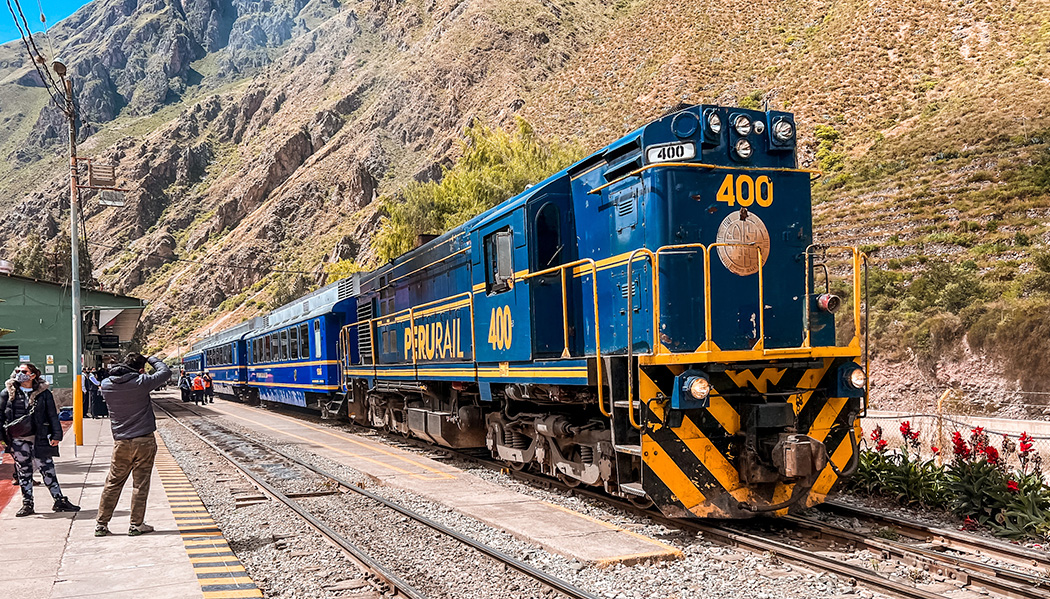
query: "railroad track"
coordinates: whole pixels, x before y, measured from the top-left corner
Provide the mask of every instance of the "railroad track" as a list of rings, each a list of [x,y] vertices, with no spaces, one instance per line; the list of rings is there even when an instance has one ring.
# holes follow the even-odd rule
[[[383,583],[377,590],[384,594],[394,594],[412,599],[427,599],[425,595],[385,565],[329,526],[295,499],[291,493],[284,493],[255,472],[252,467],[235,457],[229,447],[231,438],[242,444],[249,444],[327,479],[344,488],[374,501],[469,547],[510,568],[515,570],[572,599],[600,599],[594,595],[472,538],[415,512],[407,507],[375,494],[352,483],[335,474],[299,459],[275,448],[263,445],[229,428],[216,423],[213,418],[208,418],[204,434],[183,420],[177,413],[189,413],[198,418],[204,417],[191,408],[171,401],[155,402],[171,419],[217,452],[268,496],[288,507],[343,551],[367,573],[372,574]],[[312,496],[308,493],[298,496]],[[220,433],[223,438],[216,440]]]
[[[907,543],[863,535],[823,521],[793,516],[771,522],[807,532],[820,539],[832,539],[844,546],[865,550],[886,560],[892,559],[908,566],[968,585],[979,586],[996,595],[1016,599],[1050,599],[1050,556],[1005,543],[943,529],[939,529],[838,503],[830,502],[827,508],[842,515],[877,519],[919,543]],[[598,491],[569,486],[555,479],[509,468],[494,460],[467,452],[434,447],[415,440],[398,437],[395,442],[430,452],[443,451],[461,459],[504,471],[513,478],[544,488],[553,488],[598,500],[632,513],[650,518],[668,527],[693,531],[727,544],[759,553],[774,554],[801,564],[867,584],[879,591],[911,599],[931,599],[944,597],[941,593],[928,591],[881,575],[871,569],[821,555],[762,534],[729,526],[669,519],[652,509],[645,509]],[[982,555],[1042,570],[1043,575],[1015,570],[979,561]],[[943,552],[948,548],[960,551],[963,555]]]
[[[863,535],[839,526],[811,518],[793,517],[772,521],[821,540],[833,540],[846,547],[865,550],[885,560],[893,560],[919,570],[944,577],[964,585],[978,586],[996,595],[1016,599],[1050,599],[1050,556],[1005,543],[949,530],[939,529],[830,501],[824,509],[839,515],[877,520],[913,542],[903,542]],[[430,454],[441,454],[503,471],[513,478],[541,488],[555,489],[604,502],[630,513],[649,518],[667,527],[699,533],[714,541],[759,553],[772,554],[799,564],[865,584],[877,591],[911,599],[940,599],[942,594],[884,576],[869,568],[822,555],[809,548],[802,548],[772,537],[768,534],[750,531],[744,522],[734,526],[668,519],[652,509],[645,509],[598,491],[571,486],[552,478],[514,469],[480,454],[433,446],[417,440],[397,435],[387,436],[372,429],[352,424],[340,423],[356,432],[385,436],[384,442],[410,448]],[[983,562],[980,557],[988,557],[1042,571],[1039,573],[1021,571]],[[321,421],[313,414],[292,410],[298,417],[330,425],[330,421]]]
[[[1050,553],[1033,550],[994,539],[979,537],[954,530],[930,526],[916,521],[889,515],[846,504],[838,501],[829,501],[821,505],[821,510],[836,515],[868,520],[876,522],[902,536],[920,542],[934,544],[944,549],[952,549],[990,557],[1022,566],[1041,570],[1050,576]]]

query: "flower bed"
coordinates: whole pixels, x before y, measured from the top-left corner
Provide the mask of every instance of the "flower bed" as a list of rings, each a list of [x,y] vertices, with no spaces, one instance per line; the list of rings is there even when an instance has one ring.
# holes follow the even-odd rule
[[[899,429],[903,441],[899,448],[890,449],[879,425],[870,433],[871,448],[861,452],[859,469],[850,481],[850,489],[864,494],[887,497],[903,505],[949,510],[962,519],[962,528],[985,527],[996,535],[1012,539],[1050,539],[1050,491],[1044,481],[1041,456],[1033,449],[1032,437],[1023,432],[1016,441],[1005,435],[1000,447],[993,446],[982,427],[974,427],[966,439],[961,432],[953,432],[950,458],[938,447],[929,447],[934,458],[923,459],[919,430],[913,428],[909,421],[903,421]],[[1016,456],[1019,467],[1010,469],[1006,464],[1011,456]]]

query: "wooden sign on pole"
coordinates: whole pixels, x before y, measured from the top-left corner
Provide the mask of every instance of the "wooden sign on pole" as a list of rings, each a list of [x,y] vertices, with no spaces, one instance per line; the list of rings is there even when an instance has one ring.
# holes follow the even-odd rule
[[[115,165],[109,164],[99,164],[92,161],[89,165],[89,187],[115,187],[116,180],[115,177]]]

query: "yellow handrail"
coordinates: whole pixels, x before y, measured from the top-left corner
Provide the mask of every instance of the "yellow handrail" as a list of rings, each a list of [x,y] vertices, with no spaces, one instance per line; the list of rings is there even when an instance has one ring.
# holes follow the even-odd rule
[[[643,253],[654,269],[653,280],[657,280],[658,276],[655,272],[655,255],[646,248],[638,248],[631,253],[627,261],[626,282],[628,288],[627,309],[628,320],[627,335],[627,353],[628,361],[627,365],[628,375],[628,415],[631,426],[640,431],[642,427],[634,417],[634,391],[633,386],[634,382],[633,349],[633,298],[634,294],[633,263],[637,254]],[[658,333],[654,323],[654,339]]]
[[[598,384],[598,403],[599,409],[606,418],[612,418],[612,412],[605,410],[603,392],[603,373],[600,344],[600,328],[597,283],[597,265],[593,259],[585,258],[539,271],[527,273],[515,277],[514,281],[521,281],[558,271],[563,271],[577,266],[588,265],[592,274],[592,282],[593,304],[596,349],[596,373]],[[563,328],[568,329],[567,300],[563,295]],[[566,350],[567,348],[567,332],[566,334]]]

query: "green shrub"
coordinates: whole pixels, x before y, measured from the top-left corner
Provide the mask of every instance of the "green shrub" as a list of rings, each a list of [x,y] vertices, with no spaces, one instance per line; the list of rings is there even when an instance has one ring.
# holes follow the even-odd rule
[[[739,100],[739,107],[752,110],[760,110],[762,109],[764,94],[761,90],[756,90]]]
[[[419,234],[440,234],[500,203],[574,162],[580,155],[578,148],[557,144],[540,142],[528,122],[519,118],[515,129],[511,133],[476,122],[467,129],[462,158],[452,167],[445,170],[441,181],[412,184],[403,191],[400,198],[384,198],[382,204],[386,215],[374,242],[379,258],[386,262],[411,249]]]

